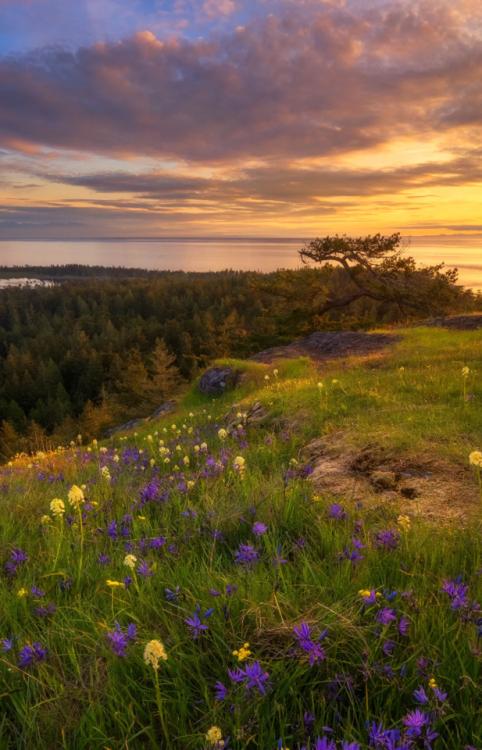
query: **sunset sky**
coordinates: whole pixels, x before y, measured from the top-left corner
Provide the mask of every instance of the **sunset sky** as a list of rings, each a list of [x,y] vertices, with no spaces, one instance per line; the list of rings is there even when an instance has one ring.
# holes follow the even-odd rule
[[[29,238],[241,236],[300,237],[338,232],[352,234],[400,231],[411,236],[482,232],[482,2],[478,0],[388,0],[143,0],[0,0],[0,238]]]

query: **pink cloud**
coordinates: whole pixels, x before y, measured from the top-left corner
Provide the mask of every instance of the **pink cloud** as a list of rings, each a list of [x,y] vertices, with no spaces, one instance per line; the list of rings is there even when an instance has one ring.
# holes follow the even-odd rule
[[[475,136],[482,123],[482,56],[478,5],[463,4],[464,12],[447,0],[424,0],[420,3],[390,2],[378,8],[361,4],[358,9],[302,0],[298,3],[286,3],[282,13],[251,21],[234,33],[218,33],[207,40],[158,39],[148,30],[114,43],[102,43],[76,50],[49,48],[24,56],[0,58],[0,146],[9,147],[14,139],[22,144],[111,155],[145,155],[210,163],[227,164],[253,158],[265,161],[332,156],[381,145],[401,136],[424,138],[462,127],[472,127]],[[224,0],[219,0],[212,7],[222,8]]]

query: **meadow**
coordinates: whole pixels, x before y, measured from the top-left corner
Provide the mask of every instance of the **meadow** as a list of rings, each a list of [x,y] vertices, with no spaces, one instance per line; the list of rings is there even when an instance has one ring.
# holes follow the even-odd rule
[[[308,360],[283,361],[271,366],[228,360],[246,373],[241,387],[214,400],[201,395],[193,385],[174,413],[135,431],[84,446],[79,440],[48,454],[19,456],[0,469],[2,575],[0,748],[201,749],[377,750],[482,748],[482,696],[480,682],[482,615],[481,495],[466,524],[439,524],[407,510],[402,500],[364,504],[355,496],[343,498],[317,493],[304,449],[314,439],[340,433],[349,449],[372,441],[401,456],[433,456],[466,473],[476,496],[480,485],[482,434],[481,333],[421,328],[400,331],[401,343],[377,356],[331,362],[319,370]],[[262,420],[253,425],[247,416],[256,401],[266,410]]]

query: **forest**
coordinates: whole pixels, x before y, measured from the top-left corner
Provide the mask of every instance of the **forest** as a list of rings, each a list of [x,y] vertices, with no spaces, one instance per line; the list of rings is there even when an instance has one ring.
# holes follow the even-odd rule
[[[8,288],[0,291],[0,457],[5,461],[18,452],[39,449],[45,444],[66,444],[81,435],[84,442],[100,436],[109,427],[135,417],[147,416],[165,400],[182,390],[199,372],[217,358],[233,357],[244,358],[265,348],[286,343],[322,329],[362,329],[406,323],[417,316],[404,313],[395,305],[364,298],[318,317],[316,300],[330,293],[342,294],[352,283],[343,270],[329,266],[264,274],[245,272],[191,273],[145,272],[141,270],[73,265],[46,267],[4,268],[0,273],[65,279],[47,288]],[[452,311],[482,309],[482,297],[465,290]]]

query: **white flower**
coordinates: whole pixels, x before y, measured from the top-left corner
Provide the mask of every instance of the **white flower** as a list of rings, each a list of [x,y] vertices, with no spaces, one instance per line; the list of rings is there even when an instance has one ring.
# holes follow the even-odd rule
[[[156,671],[159,667],[159,659],[167,660],[168,657],[163,644],[157,640],[152,640],[145,646],[144,653],[144,660],[147,665],[151,665]]]
[[[85,503],[83,491],[77,485],[73,485],[68,494],[69,501],[73,508],[79,509],[81,503]]]
[[[130,554],[127,554],[124,560],[124,564],[134,570],[137,559],[134,555]]]
[[[65,506],[63,500],[56,498],[51,501],[50,507],[51,511],[54,516],[62,516],[65,512]]]

